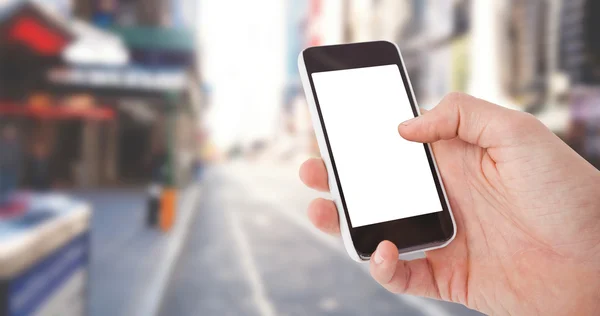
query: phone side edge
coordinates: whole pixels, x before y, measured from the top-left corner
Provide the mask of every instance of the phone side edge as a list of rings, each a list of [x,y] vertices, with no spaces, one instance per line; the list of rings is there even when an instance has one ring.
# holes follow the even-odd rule
[[[455,239],[457,232],[457,228],[456,223],[450,203],[446,192],[444,183],[439,171],[436,159],[430,144],[427,144],[428,149],[431,154],[436,174],[440,182],[444,199],[449,211],[452,223],[453,229],[453,234],[447,241],[440,245],[431,247],[424,248],[402,253],[399,255],[404,255],[416,252],[433,250],[443,248],[449,244]],[[411,97],[413,100],[419,117],[421,115],[420,110],[417,99],[416,99],[411,81],[406,68],[402,54],[397,44],[392,42],[386,41],[395,46],[398,52],[401,64],[410,88]]]
[[[313,93],[304,60],[304,50],[298,55],[298,65],[300,77],[305,95],[308,105],[312,123],[321,156],[325,164],[328,175],[328,182],[331,194],[337,209],[341,234],[345,249],[350,258],[358,262],[364,262],[368,260],[362,258],[355,249],[346,218],[345,213],[337,185],[336,179],[328,150],[327,144],[317,109],[316,101],[314,99]]]

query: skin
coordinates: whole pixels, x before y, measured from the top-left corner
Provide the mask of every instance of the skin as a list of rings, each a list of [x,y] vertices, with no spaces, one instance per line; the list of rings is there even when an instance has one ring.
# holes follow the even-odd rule
[[[381,242],[370,260],[370,271],[374,279],[391,292],[428,297],[462,304],[487,314],[500,315],[600,315],[600,172],[578,155],[534,117],[528,114],[507,109],[464,94],[453,93],[444,98],[434,109],[399,125],[399,135],[410,141],[431,143],[457,224],[457,237],[445,248],[427,252],[426,258],[410,261],[398,260],[398,249],[389,241]],[[308,208],[308,217],[317,228],[329,234],[339,234],[339,223],[336,208],[332,201],[317,198]],[[320,191],[328,191],[327,173],[322,159],[310,159],[301,166],[300,177],[307,186]]]

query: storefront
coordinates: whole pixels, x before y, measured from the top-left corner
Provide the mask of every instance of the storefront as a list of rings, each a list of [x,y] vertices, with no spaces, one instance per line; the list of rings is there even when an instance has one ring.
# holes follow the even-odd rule
[[[187,32],[156,28],[135,28],[102,30],[79,20],[66,21],[49,14],[34,3],[24,2],[3,13],[0,22],[0,121],[4,124],[10,122],[18,127],[24,154],[29,154],[41,142],[52,159],[53,185],[71,187],[132,184],[146,184],[152,176],[147,162],[158,147],[166,147],[168,117],[177,117],[175,139],[184,138],[173,148],[180,148],[177,160],[179,165],[190,165],[193,139],[200,102],[200,84],[196,69],[193,37]],[[187,174],[179,170],[178,175]]]
[[[77,38],[69,24],[57,17],[49,14],[34,3],[22,2],[4,10],[0,23],[0,122],[17,127],[21,145],[22,166],[20,183],[28,187],[32,185],[28,176],[29,170],[27,161],[34,156],[43,156],[52,174],[48,180],[54,186],[86,185],[80,181],[88,178],[84,171],[98,169],[99,159],[86,149],[99,142],[99,136],[95,136],[88,131],[115,119],[115,113],[111,108],[99,103],[92,95],[67,93],[61,94],[53,90],[46,79],[46,73],[50,69],[64,65],[63,53]]]
[[[90,148],[95,148],[101,140],[99,135],[90,134],[91,129],[102,129],[111,124],[115,118],[115,112],[109,107],[97,105],[87,108],[76,108],[74,101],[75,97],[70,97],[71,103],[61,104],[49,98],[46,106],[34,99],[43,97],[39,95],[24,103],[0,103],[0,113],[3,117],[4,121],[9,122],[18,127],[22,146],[21,151],[22,162],[21,169],[21,184],[27,188],[34,186],[31,164],[34,159],[44,159],[50,172],[47,176],[50,187],[69,187],[75,185],[93,185],[89,176],[95,166],[99,167],[106,157],[100,155],[96,157],[96,152],[90,152]]]
[[[168,70],[131,67],[101,68],[68,66],[51,69],[47,72],[48,80],[53,86],[53,90],[86,93],[92,93],[98,98],[110,103],[118,119],[111,125],[104,141],[104,148],[109,148],[114,160],[112,166],[103,169],[109,178],[115,172],[117,182],[122,185],[146,183],[150,180],[152,172],[150,162],[157,152],[169,148],[173,153],[173,157],[176,168],[174,177],[178,183],[185,183],[189,174],[195,150],[194,136],[197,131],[198,103],[200,86],[187,68],[176,68]]]

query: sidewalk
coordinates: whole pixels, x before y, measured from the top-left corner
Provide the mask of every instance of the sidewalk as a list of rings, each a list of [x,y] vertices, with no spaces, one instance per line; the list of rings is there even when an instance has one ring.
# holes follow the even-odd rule
[[[142,190],[108,190],[75,192],[74,195],[92,204],[92,231],[91,235],[92,247],[90,274],[90,316],[113,315],[153,315],[159,307],[162,293],[167,285],[172,268],[176,260],[187,232],[189,219],[195,213],[200,187],[195,184],[180,192],[179,200],[178,219],[172,231],[166,234],[145,227],[146,205],[146,192]]]

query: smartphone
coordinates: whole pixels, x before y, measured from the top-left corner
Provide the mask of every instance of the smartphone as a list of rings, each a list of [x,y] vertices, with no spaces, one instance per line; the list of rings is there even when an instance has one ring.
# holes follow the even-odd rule
[[[384,41],[368,42],[328,46],[310,47],[300,53],[298,61],[301,78],[309,106],[320,151],[328,172],[330,190],[339,214],[340,227],[345,247],[350,257],[358,262],[369,260],[380,241],[389,240],[397,246],[400,254],[436,249],[448,245],[456,235],[456,226],[440,175],[430,145],[407,141],[399,135],[397,128],[400,123],[419,115],[419,109],[399,50],[395,44]]]

